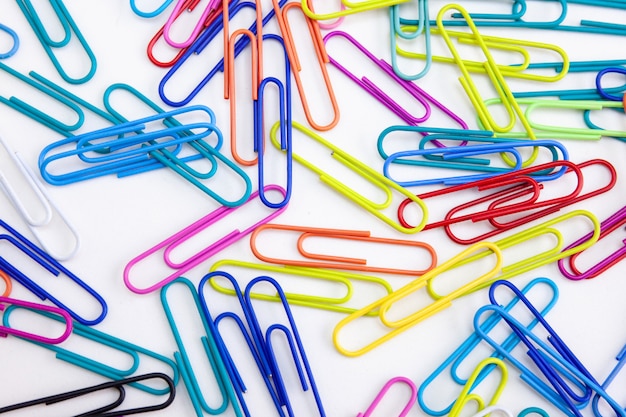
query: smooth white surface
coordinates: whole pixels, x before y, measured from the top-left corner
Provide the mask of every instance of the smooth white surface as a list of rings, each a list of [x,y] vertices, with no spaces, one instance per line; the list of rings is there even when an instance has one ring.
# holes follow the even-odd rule
[[[163,170],[123,179],[106,177],[57,188],[45,183],[45,188],[80,235],[81,247],[73,258],[63,263],[105,297],[110,311],[98,329],[170,357],[176,348],[157,293],[141,296],[130,292],[122,282],[122,270],[130,259],[219,206],[173,173]],[[482,291],[455,301],[452,307],[417,325],[372,352],[357,358],[348,358],[335,351],[330,336],[342,314],[292,307],[328,417],[352,416],[365,410],[384,383],[397,374],[411,378],[418,386],[471,332],[475,309],[488,302],[487,293]],[[0,21],[18,32],[22,44],[16,56],[2,62],[23,73],[34,69],[99,107],[104,88],[116,82],[128,83],[159,103],[157,84],[166,71],[151,64],[144,53],[148,41],[164,22],[165,15],[150,20],[134,16],[126,0],[94,1],[66,0],[66,5],[98,58],[96,77],[82,86],[68,86],[60,80],[16,4],[6,0],[1,5]],[[565,280],[554,264],[514,278],[518,287],[539,276],[551,277],[559,286],[560,299],[547,319],[600,382],[614,366],[614,358],[626,340],[623,323],[626,312],[622,266],[618,265],[597,279],[579,282]],[[407,236],[400,234],[326,187],[313,173],[294,163],[294,190],[289,207],[276,223],[371,230],[373,235],[426,241],[436,249],[441,263],[463,249],[451,243],[440,229]],[[53,353],[12,337],[0,341],[0,406],[103,382],[103,378],[55,359]],[[378,170],[383,165],[374,145],[383,127],[402,122],[336,70],[329,68],[341,111],[339,126],[321,135]],[[600,142],[564,142],[574,162],[603,157],[613,163],[620,173],[616,187],[609,193],[572,207],[590,210],[601,220],[623,206],[624,143],[605,137]],[[572,60],[623,58],[624,49],[622,38],[548,31],[494,30],[497,35],[538,40],[562,45]],[[34,169],[41,149],[61,136],[3,105],[0,109],[0,135]],[[457,79],[460,74],[454,66],[434,63],[430,73],[417,84],[465,119],[475,129],[475,114]],[[378,56],[388,59],[388,24],[386,11],[376,11],[349,17],[339,29],[349,31]],[[527,406],[540,406],[555,416],[558,412],[519,380],[517,370],[510,368],[508,385],[499,403],[516,414]],[[219,75],[192,101],[214,109],[228,149],[228,102],[222,98],[222,80]],[[252,130],[251,113],[244,107],[247,58],[238,59],[238,89],[240,149],[250,142]],[[552,84],[511,80],[513,91],[570,88],[593,88],[594,73],[583,73]],[[185,275],[197,284],[215,261],[226,258],[254,261],[246,238]],[[48,101],[0,70],[0,94],[6,98],[12,95],[44,105]],[[183,384],[179,382],[177,397],[172,407],[153,415],[188,416],[195,415]],[[29,231],[7,200],[3,197],[1,218],[31,238]],[[79,343],[78,349],[124,367],[129,359]],[[310,87],[312,106],[322,120],[330,116],[320,87]],[[191,68],[196,80],[203,76],[203,70],[219,55],[222,41],[218,38],[211,57]],[[597,257],[621,246],[619,231],[598,245]],[[441,384],[435,395],[440,399],[456,397],[461,388],[450,382]],[[334,56],[373,71],[340,47],[328,51]],[[120,99],[119,104],[129,115],[142,116],[144,110]],[[282,68],[274,59],[265,57],[266,71],[281,74]],[[294,86],[294,120],[305,122]],[[298,415],[316,415],[307,399],[300,402]],[[89,314],[94,308],[78,295],[70,300]],[[610,391],[623,403],[623,381],[617,380]],[[35,300],[23,287],[16,283],[12,296]],[[211,294],[217,308],[234,302],[228,297]],[[574,224],[568,231],[572,237],[588,232],[584,225]],[[253,415],[272,416],[265,403],[258,403]],[[409,277],[385,277],[396,289],[403,285]],[[541,14],[559,13],[554,4],[541,4]],[[370,301],[376,297],[365,287],[356,300]],[[101,121],[91,118],[81,132],[103,126]],[[36,415],[65,415],[60,405]],[[588,8],[572,7],[572,16],[590,16]],[[141,371],[168,371],[162,367],[146,362]],[[623,114],[613,118],[614,127],[625,129]],[[72,117],[48,102],[49,113]],[[432,19],[443,4],[436,1],[429,6]],[[447,51],[441,39],[433,38],[433,49]],[[287,247],[287,239],[277,238],[267,244]],[[621,14],[599,9],[599,18]],[[335,162],[327,168],[338,175],[343,172]],[[245,169],[256,185],[256,169]],[[548,119],[574,120],[569,116],[558,114]],[[260,303],[271,315],[277,306]],[[603,184],[600,173],[589,181]],[[274,22],[265,31],[278,33]],[[299,138],[296,134],[294,152],[299,152]],[[483,97],[492,97],[493,91],[486,88]],[[426,126],[451,126],[433,121]],[[237,225],[220,225],[222,232]],[[312,78],[311,64],[304,66]],[[269,1],[263,2],[264,10],[269,10]],[[396,255],[390,249],[385,258]],[[14,415],[33,415],[28,411]],[[304,28],[294,20],[296,29]],[[181,86],[192,79],[180,80]]]

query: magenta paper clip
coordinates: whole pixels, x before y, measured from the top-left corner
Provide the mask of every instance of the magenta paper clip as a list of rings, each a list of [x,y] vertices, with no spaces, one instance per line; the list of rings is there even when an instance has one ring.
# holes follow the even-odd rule
[[[361,52],[411,96],[424,108],[422,115],[413,115],[412,112],[404,108],[371,80],[366,76],[360,77],[351,72],[328,53],[329,62],[354,82],[361,87],[388,108],[409,125],[417,125],[426,121],[431,115],[433,106],[439,109],[457,123],[464,129],[468,129],[468,125],[458,116],[414,83],[400,78],[394,71],[391,65],[384,60],[376,57],[353,37],[347,33],[340,31],[334,31],[324,35],[324,43],[326,46],[331,38],[338,37],[343,38],[354,46],[357,50]]]
[[[139,294],[146,294],[159,289],[232,244],[236,241],[251,233],[259,226],[272,220],[284,211],[288,205],[276,209],[272,209],[271,214],[243,230],[235,229],[207,245],[203,245],[203,249],[183,261],[177,262],[171,259],[172,251],[184,244],[191,238],[199,234],[209,227],[239,208],[245,206],[254,200],[261,202],[260,207],[270,210],[260,201],[258,191],[251,194],[247,201],[242,206],[232,207],[222,206],[173,235],[155,246],[132,259],[126,266],[123,273],[124,281],[127,287],[132,291]],[[138,287],[131,282],[130,274],[135,265],[152,255],[163,251],[163,260],[172,273],[160,281],[145,288]],[[277,191],[286,197],[286,191],[278,185],[268,185],[264,187],[265,194],[269,191]]]
[[[205,8],[188,38],[188,39],[182,42],[178,42],[173,40],[170,35],[170,31],[173,24],[180,15],[183,8],[187,8],[190,13],[198,5],[201,0],[193,1],[191,5],[187,0],[179,0],[174,9],[168,18],[164,26],[163,34],[164,38],[169,45],[175,48],[185,48],[191,45],[197,38],[202,30],[206,28],[206,24],[212,13],[216,12],[221,4],[221,0],[209,0]]]
[[[406,405],[398,415],[398,417],[403,417],[407,416],[409,412],[416,402],[417,400],[417,389],[413,381],[405,377],[399,376],[391,379],[384,385],[371,404],[364,413],[359,412],[356,417],[370,417],[385,395],[394,384],[399,383],[404,383],[410,388],[410,396]]]
[[[72,332],[73,328],[73,323],[70,314],[63,309],[51,306],[5,297],[0,297],[0,311],[3,311],[11,306],[21,307],[32,310],[41,311],[45,311],[62,317],[65,324],[65,329],[61,335],[53,338],[39,335],[24,331],[15,329],[8,325],[8,314],[3,317],[3,325],[0,325],[0,337],[5,337],[10,334],[37,342],[47,344],[58,344],[66,340]],[[8,307],[4,304],[11,305]]]

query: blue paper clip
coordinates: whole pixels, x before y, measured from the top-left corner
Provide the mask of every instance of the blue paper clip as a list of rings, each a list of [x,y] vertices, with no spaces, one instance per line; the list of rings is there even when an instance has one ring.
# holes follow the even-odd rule
[[[152,18],[157,16],[163,12],[174,0],[162,0],[160,5],[153,10],[149,11],[140,10],[137,6],[137,0],[130,0],[130,6],[133,12],[137,15],[144,18]]]
[[[275,354],[272,339],[278,332],[282,333],[289,345],[300,381],[302,390],[306,391],[311,390],[320,417],[326,416],[323,406],[303,344],[297,329],[295,321],[285,295],[281,287],[273,278],[265,276],[259,276],[248,283],[244,292],[244,297],[250,316],[250,321],[253,339],[259,351],[263,353],[267,359],[269,367],[268,371],[273,379],[280,403],[285,407],[289,416],[295,417],[288,392],[281,375],[281,370],[278,359]],[[253,287],[262,282],[267,283],[275,288],[277,294],[281,299],[289,326],[278,322],[271,324],[266,328],[262,326],[257,312],[253,305],[251,294]]]
[[[19,48],[19,43],[20,45],[18,34],[10,28],[0,23],[0,30],[8,34],[12,38],[13,42],[12,48],[5,52],[0,53],[0,59],[8,58],[12,56],[16,53]]]
[[[449,414],[454,404],[454,400],[444,408],[437,410],[428,405],[425,393],[428,387],[449,368],[451,379],[461,386],[467,384],[468,379],[459,375],[459,369],[469,356],[481,344],[481,337],[474,331],[463,343],[426,378],[418,388],[417,396],[418,402],[423,411],[432,416],[443,416]],[[548,313],[556,303],[558,299],[558,286],[551,280],[547,278],[536,278],[527,284],[520,292],[525,295],[538,284],[546,285],[551,292],[551,296],[549,300],[539,313],[543,316]],[[501,344],[503,349],[510,352],[519,344],[520,340],[515,333],[511,332]],[[488,332],[499,323],[502,317],[492,314],[479,325],[484,332]],[[475,382],[480,383],[495,367],[484,367]],[[520,300],[518,296],[502,307],[504,311],[510,312]],[[534,328],[539,322],[536,318],[526,325],[528,329]],[[498,358],[503,357],[495,351],[491,356]]]
[[[607,74],[617,74],[626,75],[626,68],[622,67],[608,67],[598,72],[595,80],[596,84],[596,88],[599,95],[603,98],[607,100],[618,101],[622,101],[624,94],[625,86],[620,87],[618,91],[622,93],[619,97],[611,93],[608,88],[604,88],[602,85],[602,78]]]
[[[430,69],[432,63],[431,42],[431,33],[429,15],[428,0],[417,0],[418,18],[415,20],[403,19],[400,15],[400,5],[394,5],[389,7],[390,25],[391,32],[390,37],[391,63],[394,73],[401,78],[407,80],[417,80],[427,74]],[[400,69],[398,59],[397,38],[401,38],[408,41],[416,39],[421,36],[424,38],[425,52],[425,64],[422,70],[413,74],[407,74]],[[407,31],[401,25],[406,25],[417,28],[415,30]]]
[[[216,20],[204,31],[172,67],[168,71],[164,76],[159,83],[158,90],[160,96],[163,101],[170,106],[179,107],[188,104],[208,83],[217,73],[224,71],[224,58],[222,57],[200,82],[199,82],[187,96],[181,100],[177,101],[171,98],[166,94],[165,89],[168,82],[188,59],[194,55],[199,54],[215,39],[222,29],[223,23],[223,18],[221,13]],[[256,8],[256,3],[244,1],[234,1],[229,4],[229,14],[231,17],[235,15],[244,8]],[[242,52],[249,42],[249,37],[241,37],[236,43],[234,47],[235,58]],[[264,25],[275,16],[272,8],[263,19]],[[252,33],[256,33],[256,22],[251,25],[249,29]],[[288,0],[281,0],[280,4],[282,5]]]
[[[64,37],[60,40],[53,40],[47,32],[31,1],[32,0],[17,0],[17,3],[36,35],[39,39],[42,46],[61,77],[67,82],[71,84],[79,84],[87,82],[94,76],[97,66],[96,58],[92,51],[69,12],[66,8],[62,0],[50,0],[50,4],[54,10],[64,31]],[[89,70],[87,74],[79,78],[75,78],[69,75],[63,67],[56,56],[53,48],[62,48],[68,46],[72,38],[72,34],[78,40],[90,62]]]
[[[101,312],[95,319],[87,319],[82,317],[67,306],[56,297],[49,293],[43,288],[26,275],[4,257],[0,257],[0,270],[5,272],[16,281],[20,283],[42,300],[49,299],[52,303],[66,311],[76,320],[80,323],[86,325],[94,325],[99,323],[103,320],[107,313],[107,305],[104,299],[93,289],[73,273],[66,268],[51,256],[26,238],[2,220],[0,220],[0,227],[4,228],[5,232],[0,235],[0,240],[4,240],[12,245],[29,257],[52,275],[60,279],[60,275],[65,275],[72,281],[83,289],[96,300],[101,307]]]
[[[141,364],[140,354],[167,365],[172,371],[171,378],[176,386],[178,379],[178,370],[175,363],[171,359],[134,344],[80,323],[74,321],[73,330],[70,339],[81,337],[99,345],[91,352],[96,356],[90,357],[71,351],[64,347],[62,343],[58,345],[54,345],[23,339],[31,343],[38,345],[55,353],[56,358],[111,379],[118,380],[130,377],[137,372]],[[129,356],[131,360],[130,366],[125,369],[116,368],[103,362],[98,359],[107,348]],[[163,388],[155,387],[133,381],[130,385],[152,395],[164,395],[170,392],[169,387]],[[10,317],[13,311],[21,307],[13,305],[6,309],[3,318],[3,325],[8,326]],[[31,311],[57,321],[62,321],[62,318],[47,312],[32,310]]]
[[[174,358],[180,372],[197,415],[201,417],[203,414],[203,410],[212,415],[222,414],[228,407],[231,402],[235,408],[235,415],[241,416],[230,379],[214,333],[208,323],[194,285],[187,279],[182,276],[162,287],[160,294],[161,302],[177,345],[178,351],[174,353]],[[182,337],[167,298],[167,292],[175,284],[181,284],[187,287],[199,314],[205,333],[200,339],[217,384],[221,398],[216,407],[209,406],[209,400],[200,386]]]
[[[616,357],[617,363],[613,369],[606,378],[602,384],[601,387],[606,391],[611,384],[615,378],[620,372],[626,363],[626,345],[620,351]],[[600,411],[599,404],[602,397],[596,393],[592,400],[592,406],[595,416],[599,417],[603,417]]]

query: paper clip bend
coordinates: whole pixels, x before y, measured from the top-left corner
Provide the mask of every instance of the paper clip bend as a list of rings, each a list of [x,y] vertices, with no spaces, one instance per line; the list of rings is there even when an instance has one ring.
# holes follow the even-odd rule
[[[12,281],[10,276],[5,272],[0,269],[0,277],[4,283],[4,291],[0,296],[1,297],[7,297],[11,294],[12,290]]]
[[[484,359],[478,364],[471,374],[458,397],[455,401],[453,406],[449,414],[450,417],[459,417],[467,403],[474,401],[480,411],[487,407],[494,406],[497,402],[505,387],[508,379],[508,370],[505,363],[499,358],[491,356]],[[490,373],[495,368],[499,369],[501,374],[500,380],[490,400],[487,404],[481,395],[469,391],[474,389],[479,382],[478,380],[484,380],[481,377],[485,369],[489,369]]]
[[[176,392],[174,382],[168,375],[161,373],[149,373],[119,380],[107,382],[100,384],[38,399],[8,406],[0,407],[0,414],[39,405],[51,405],[71,400],[97,392],[113,389],[118,390],[118,398],[109,404],[80,415],[85,416],[113,417],[116,416],[140,414],[164,409],[170,405],[174,400]],[[161,380],[169,386],[169,394],[167,399],[160,404],[126,409],[124,410],[114,410],[124,402],[126,393],[123,386],[151,379],[157,379]]]
[[[201,31],[205,29],[205,23],[211,14],[215,13],[219,7],[219,1],[213,0],[209,0],[198,21],[193,28],[189,36],[185,41],[180,42],[174,41],[170,35],[171,27],[177,18],[179,17],[183,10],[192,11],[196,8],[201,1],[194,1],[190,4],[188,0],[179,0],[165,23],[163,33],[164,38],[169,45],[176,48],[185,48],[192,44],[197,38]]]
[[[16,53],[19,48],[20,43],[19,38],[16,32],[10,28],[0,23],[0,31],[2,31],[9,35],[12,38],[13,42],[12,48],[5,52],[0,52],[0,59],[4,59],[8,58],[12,56]]]
[[[597,92],[603,99],[615,101],[623,101],[624,94],[617,96],[611,93],[609,89],[602,86],[602,78],[608,74],[617,74],[626,75],[626,68],[622,67],[607,67],[598,72],[595,81],[596,88]],[[623,93],[623,86],[621,90]]]
[[[62,334],[56,337],[47,337],[13,328],[8,323],[8,317],[3,319],[3,326],[0,326],[0,337],[5,337],[9,334],[41,343],[52,344],[57,344],[66,340],[72,332],[73,328],[73,324],[72,319],[68,312],[60,308],[49,306],[42,304],[29,302],[8,297],[0,296],[0,311],[10,308],[6,305],[32,310],[44,311],[61,317],[65,325],[65,329]]]
[[[51,5],[54,10],[65,33],[63,39],[57,41],[52,39],[48,33],[30,0],[17,0],[18,5],[38,38],[46,53],[62,78],[67,82],[71,84],[81,84],[87,82],[94,76],[97,66],[96,57],[83,36],[68,10],[66,8],[62,0],[50,0]],[[84,76],[77,78],[70,76],[62,66],[55,54],[53,48],[61,48],[67,46],[70,42],[72,38],[72,34],[76,37],[83,49],[90,62],[89,71]]]
[[[413,382],[409,378],[398,376],[387,381],[365,412],[359,412],[355,417],[370,417],[387,392],[390,390],[393,385],[402,383],[407,386],[410,391],[409,398],[406,404],[397,417],[406,417],[416,402],[417,388]]]
[[[157,16],[163,12],[174,0],[162,0],[161,4],[151,11],[146,11],[142,10],[137,7],[137,0],[130,0],[130,6],[133,12],[137,15],[144,18],[152,18]]]

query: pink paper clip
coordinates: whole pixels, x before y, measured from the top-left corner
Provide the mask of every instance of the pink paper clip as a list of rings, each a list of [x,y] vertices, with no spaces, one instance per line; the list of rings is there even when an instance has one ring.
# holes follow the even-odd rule
[[[187,9],[190,13],[195,9],[202,0],[192,0],[191,2],[187,0],[179,0],[164,26],[163,33],[164,38],[168,44],[175,48],[185,48],[191,45],[196,39],[199,36],[200,32],[206,28],[206,22],[210,19],[211,15],[217,11],[220,4],[220,0],[209,0],[196,25],[193,29],[187,40],[181,42],[177,42],[171,39],[170,34],[171,27],[179,16],[182,14],[182,10]]]
[[[258,191],[253,193],[243,205],[235,207],[222,206],[183,229],[155,246],[132,259],[126,266],[123,273],[124,281],[127,287],[132,291],[139,294],[146,294],[159,289],[232,244],[255,230],[259,226],[272,220],[285,210],[287,205],[272,211],[271,214],[243,230],[235,229],[211,243],[195,254],[183,261],[177,263],[171,259],[171,253],[175,249],[234,211],[252,201],[258,199]],[[152,255],[163,251],[163,261],[173,272],[165,278],[154,284],[144,288],[139,288],[132,283],[130,277],[131,271],[135,265]],[[285,197],[287,192],[279,185],[269,185],[264,188],[265,192],[272,191],[278,191]]]
[[[375,409],[392,386],[397,383],[403,383],[407,385],[411,391],[409,400],[398,416],[399,417],[405,417],[416,402],[417,400],[417,389],[413,381],[405,377],[399,376],[391,379],[387,382],[364,413],[359,412],[356,417],[370,417]]]
[[[39,343],[50,344],[58,344],[66,340],[72,332],[73,328],[73,323],[70,314],[64,310],[57,307],[36,303],[0,296],[0,311],[8,311],[9,308],[23,308],[31,310],[36,310],[50,313],[62,316],[65,323],[65,331],[59,336],[54,338],[38,335],[33,333],[15,329],[8,325],[8,316],[3,317],[3,325],[0,325],[0,337],[5,337],[10,334],[22,338],[31,340]]]

